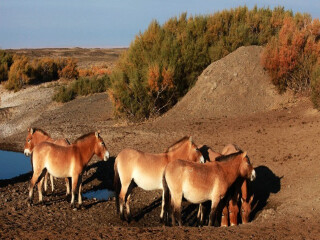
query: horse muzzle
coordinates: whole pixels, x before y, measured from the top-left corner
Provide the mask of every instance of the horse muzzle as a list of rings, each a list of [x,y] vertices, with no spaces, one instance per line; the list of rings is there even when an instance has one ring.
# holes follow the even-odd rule
[[[107,161],[108,160],[110,155],[108,151],[106,151],[106,153],[104,155],[104,161]]]
[[[253,168],[251,175],[250,180],[253,181],[256,179],[256,173],[254,169]]]
[[[31,154],[30,150],[28,149],[24,149],[24,155],[26,156],[30,156]]]

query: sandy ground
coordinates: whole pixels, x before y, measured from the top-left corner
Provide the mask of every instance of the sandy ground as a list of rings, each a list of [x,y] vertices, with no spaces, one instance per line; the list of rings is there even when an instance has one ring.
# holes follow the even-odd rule
[[[255,194],[254,204],[258,203],[250,223],[227,228],[213,227],[197,227],[195,222],[196,206],[184,202],[182,215],[184,227],[163,227],[159,220],[161,191],[146,191],[136,188],[133,193],[131,204],[134,220],[130,223],[122,222],[116,212],[114,199],[104,200],[84,199],[84,208],[74,211],[69,207],[70,197],[65,197],[64,180],[56,180],[57,189],[52,193],[48,191],[44,205],[37,204],[37,193],[35,193],[35,205],[31,206],[26,205],[28,183],[31,177],[31,173],[9,180],[0,180],[0,239],[78,239],[82,238],[101,239],[262,239],[320,239],[320,187],[319,139],[320,129],[320,113],[314,110],[309,100],[302,98],[292,98],[289,103],[283,104],[277,108],[236,116],[189,116],[177,117],[169,114],[143,123],[131,124],[113,118],[111,105],[106,94],[97,94],[87,97],[81,97],[67,104],[59,104],[43,100],[38,106],[30,104],[39,92],[45,100],[51,93],[52,87],[37,86],[23,90],[15,95],[1,89],[0,149],[22,151],[28,125],[41,128],[54,137],[67,137],[72,141],[83,134],[100,129],[112,157],[108,162],[99,161],[95,156],[87,169],[84,178],[83,192],[100,189],[112,189],[114,157],[126,146],[154,153],[161,152],[174,142],[186,135],[192,135],[197,145],[206,144],[219,151],[228,143],[235,143],[248,153],[256,169],[257,177],[251,186]],[[27,121],[28,117],[34,120]]]

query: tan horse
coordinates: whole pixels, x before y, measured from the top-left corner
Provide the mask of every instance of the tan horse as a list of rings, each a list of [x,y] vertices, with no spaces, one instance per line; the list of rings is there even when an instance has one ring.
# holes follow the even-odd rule
[[[246,152],[241,151],[237,153],[225,156],[221,156],[220,158],[224,158],[223,161],[216,161],[209,164],[202,164],[194,163],[182,160],[177,160],[169,163],[165,170],[163,178],[163,183],[165,199],[165,207],[166,213],[172,213],[172,225],[175,226],[175,218],[176,216],[180,226],[182,225],[180,207],[181,209],[182,196],[190,202],[199,204],[209,200],[211,200],[211,209],[209,219],[209,225],[213,224],[214,217],[216,208],[222,198],[223,199],[229,187],[235,182],[238,177],[248,178],[252,181],[255,179],[256,175],[255,171],[247,156]],[[171,203],[169,206],[169,200],[171,197]]]
[[[42,194],[41,190],[43,179],[43,174],[47,171],[55,177],[61,178],[72,177],[72,190],[71,207],[74,207],[74,196],[78,190],[78,202],[80,206],[82,203],[81,191],[82,175],[84,169],[95,153],[100,158],[106,161],[109,157],[109,153],[103,140],[100,136],[98,132],[86,134],[77,139],[74,143],[69,146],[61,146],[47,142],[43,142],[35,146],[33,152],[33,166],[34,172],[30,183],[28,200],[32,203],[33,192],[33,188],[36,182],[39,180],[38,186],[39,198],[39,202],[42,202]]]
[[[28,128],[28,135],[27,135],[25,144],[24,149],[24,154],[27,156],[31,155],[33,150],[35,146],[42,142],[50,142],[59,145],[63,146],[67,146],[71,144],[70,143],[67,139],[59,139],[55,140],[50,137],[46,132],[40,129],[34,128]],[[67,189],[66,194],[67,196],[70,192],[70,186],[68,178],[65,178],[66,186]],[[44,190],[47,191],[47,179],[49,174],[48,173],[45,175],[44,184]],[[51,187],[53,193],[54,190],[53,177],[50,174]],[[31,164],[32,166],[32,161]]]
[[[195,162],[203,162],[204,160],[202,155],[195,144],[193,142],[191,137],[184,137],[167,149],[165,153],[156,154],[148,153],[129,148],[127,148],[121,151],[116,158],[114,167],[115,173],[114,183],[116,192],[116,203],[117,211],[118,213],[120,207],[120,215],[121,219],[124,219],[124,213],[123,209],[125,203],[127,215],[127,220],[130,221],[131,216],[129,203],[132,187],[129,187],[133,181],[141,188],[145,190],[152,190],[163,189],[162,184],[162,178],[165,167],[170,162],[177,159],[183,159]],[[163,217],[163,209],[164,203],[162,200],[162,207],[160,217],[161,220]]]

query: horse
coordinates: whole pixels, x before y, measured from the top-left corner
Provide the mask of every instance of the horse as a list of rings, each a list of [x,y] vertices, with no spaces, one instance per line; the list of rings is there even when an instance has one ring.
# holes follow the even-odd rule
[[[128,223],[131,219],[131,215],[129,203],[132,189],[133,189],[132,181],[139,187],[145,190],[162,190],[162,175],[167,164],[177,159],[183,159],[195,162],[204,162],[203,157],[196,144],[192,142],[192,137],[185,136],[167,149],[164,153],[154,154],[144,152],[130,148],[123,149],[116,158],[114,168],[115,175],[114,178],[114,183],[116,194],[116,204],[117,212],[118,214],[120,209],[120,218],[124,221],[124,205],[126,206],[127,218]],[[163,209],[164,205],[163,196],[162,197],[162,205],[160,219],[161,221],[163,218]]]
[[[28,201],[32,204],[33,190],[35,183],[39,180],[38,186],[39,198],[39,202],[42,203],[42,194],[41,189],[43,181],[43,177],[46,171],[55,177],[61,178],[72,177],[72,188],[71,207],[74,208],[74,198],[77,191],[78,191],[78,203],[80,207],[82,203],[81,191],[82,187],[82,172],[95,153],[100,159],[107,161],[109,157],[109,153],[103,140],[98,132],[93,132],[82,136],[79,138],[72,144],[68,146],[60,146],[53,143],[43,142],[35,146],[33,150],[33,168],[34,170],[32,178],[30,182]]]
[[[206,201],[211,200],[211,209],[209,217],[209,225],[210,227],[213,223],[216,208],[222,198],[223,199],[229,187],[235,182],[238,177],[249,178],[252,182],[256,177],[256,173],[248,157],[246,152],[239,151],[239,152],[225,156],[221,156],[219,160],[211,163],[212,164],[202,164],[190,162],[183,160],[178,160],[168,163],[163,174],[163,185],[165,201],[165,212],[168,217],[171,212],[172,216],[172,225],[175,226],[175,218],[176,216],[180,226],[182,225],[181,218],[181,208],[182,196],[190,202],[198,204]],[[167,217],[163,218],[167,221]]]
[[[46,132],[40,129],[34,128],[28,128],[28,133],[24,147],[24,154],[27,156],[31,155],[34,147],[38,144],[42,142],[50,142],[59,145],[63,146],[67,146],[71,144],[70,143],[67,138],[63,139],[59,139],[55,140],[50,137]],[[68,178],[65,178],[66,185],[67,191],[66,190],[66,195],[70,195],[70,186]],[[44,190],[47,191],[47,179],[49,174],[48,173],[45,175],[44,184]],[[51,187],[53,193],[54,190],[53,177],[50,174]],[[32,161],[32,157],[31,160]],[[32,166],[32,162],[31,163]]]

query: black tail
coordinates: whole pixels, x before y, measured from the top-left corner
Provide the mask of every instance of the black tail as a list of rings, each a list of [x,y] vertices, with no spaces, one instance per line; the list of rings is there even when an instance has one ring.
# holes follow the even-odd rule
[[[166,225],[170,224],[169,223],[170,204],[170,190],[169,190],[167,182],[165,176],[165,172],[167,171],[164,171],[163,175],[162,180],[164,195],[164,211],[163,220]]]
[[[120,210],[119,201],[119,196],[121,188],[121,184],[118,171],[117,166],[117,162],[115,159],[114,168],[114,187],[116,198],[116,206],[117,212],[118,214]]]

